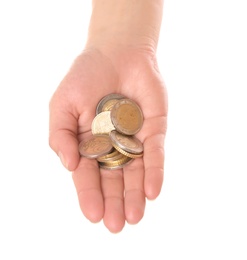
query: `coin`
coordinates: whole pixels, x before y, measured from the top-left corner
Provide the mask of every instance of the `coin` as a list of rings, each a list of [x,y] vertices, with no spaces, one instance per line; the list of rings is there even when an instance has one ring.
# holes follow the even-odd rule
[[[117,160],[121,158],[122,158],[123,154],[118,151],[114,149],[111,153],[108,154],[97,158],[97,161],[100,162],[107,162]]]
[[[129,161],[129,158],[126,156],[122,154],[121,153],[121,157],[113,161],[105,162],[101,162],[106,165],[110,166],[114,167],[112,166],[117,166],[121,165],[127,161]]]
[[[104,104],[102,108],[102,112],[105,111],[111,111],[113,107],[119,100],[117,99],[111,99],[109,100]]]
[[[133,100],[129,99],[122,99],[114,105],[114,106],[110,112],[111,114],[111,119],[114,126],[117,131],[123,134],[129,135],[133,135],[140,131],[141,128],[143,124],[143,115],[141,110],[139,106]]]
[[[114,93],[107,95],[102,98],[98,103],[97,107],[96,108],[96,115],[104,111],[102,109],[106,102],[108,102],[110,100],[115,99],[117,100],[125,98],[126,97],[120,94]]]
[[[142,152],[141,154],[135,154],[129,153],[119,147],[114,144],[113,143],[113,147],[122,154],[130,158],[134,158],[132,159],[142,157],[143,156]]]
[[[90,136],[88,139],[81,141],[79,145],[79,149],[80,155],[91,159],[106,155],[106,154],[110,153],[113,149],[113,147],[110,139],[108,135],[93,135],[95,136]]]
[[[136,158],[143,156],[143,146],[140,140],[134,136],[141,128],[143,124],[143,115],[141,110],[137,103],[119,94],[113,93],[102,98],[98,104],[96,110],[96,115],[92,122],[91,127],[92,134],[90,138],[82,141],[79,145],[79,151],[80,155],[91,159],[96,159],[100,168],[111,170],[122,168]]]
[[[125,157],[119,160],[111,162],[100,162],[99,165],[101,168],[110,170],[119,169],[123,168],[125,166],[131,162],[132,162],[133,159],[125,156]]]
[[[98,114],[93,120],[91,128],[93,135],[102,134],[108,134],[113,130],[115,129],[114,125],[112,123],[110,115],[111,112],[110,111],[106,111]]]
[[[124,151],[125,152],[124,154],[128,156],[131,154],[134,157],[132,158],[141,157],[143,153],[143,145],[139,139],[134,136],[127,136],[120,133],[114,130],[112,131],[111,131],[109,135],[112,142],[112,144],[117,150],[121,149],[120,152]]]

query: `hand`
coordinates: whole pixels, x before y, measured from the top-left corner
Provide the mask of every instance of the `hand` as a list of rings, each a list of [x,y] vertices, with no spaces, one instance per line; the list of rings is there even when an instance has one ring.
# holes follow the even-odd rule
[[[50,104],[50,146],[60,157],[65,167],[72,172],[73,179],[77,192],[80,206],[83,213],[91,222],[98,222],[103,219],[105,226],[112,232],[118,232],[122,230],[126,221],[131,224],[136,224],[142,219],[144,212],[146,199],[155,199],[159,194],[162,186],[164,166],[164,143],[167,120],[167,96],[164,84],[157,67],[155,56],[147,50],[141,49],[110,50],[103,52],[95,49],[85,51],[78,57],[52,97]],[[100,98],[112,93],[119,93],[137,102],[143,111],[144,121],[142,129],[136,136],[144,143],[144,156],[135,160],[120,170],[105,170],[99,168],[96,160],[80,157],[78,150],[78,143],[90,133],[92,120],[95,116],[95,110]]]

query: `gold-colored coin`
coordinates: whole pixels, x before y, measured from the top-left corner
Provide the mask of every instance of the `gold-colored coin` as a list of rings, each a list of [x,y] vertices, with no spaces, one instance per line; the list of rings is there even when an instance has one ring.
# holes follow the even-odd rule
[[[97,106],[96,109],[96,115],[104,111],[102,110],[104,109],[102,109],[105,104],[106,103],[110,100],[114,99],[118,100],[126,97],[120,94],[114,93],[111,94],[109,94],[105,96],[99,101]]]
[[[93,120],[91,128],[93,135],[104,134],[108,134],[113,130],[115,129],[114,125],[112,123],[110,115],[111,112],[110,111],[106,111],[98,114]]]
[[[114,126],[117,131],[123,134],[128,135],[133,135],[140,131],[141,128],[143,124],[143,115],[141,110],[139,106],[133,100],[129,99],[121,99],[120,101],[115,104],[110,113],[111,113],[111,119]]]
[[[79,147],[79,149],[80,155],[91,159],[103,156],[110,153],[113,149],[113,147],[111,143],[111,141],[108,135],[94,135],[96,136],[91,136],[87,139],[80,142]]]
[[[117,99],[111,99],[109,100],[104,104],[102,108],[102,112],[107,111],[111,111],[113,107],[119,100]]]
[[[99,166],[102,168],[110,170],[123,168],[126,165],[130,163],[133,159],[125,156],[124,157],[118,160],[110,162],[101,162],[100,161]]]
[[[113,161],[105,162],[106,165],[114,167],[112,166],[119,166],[127,162],[128,160],[129,162],[129,157],[125,156],[126,155],[121,154],[121,157]]]
[[[122,154],[118,151],[114,149],[112,152],[104,156],[97,158],[97,161],[100,162],[107,162],[117,160],[121,158],[122,158]]]

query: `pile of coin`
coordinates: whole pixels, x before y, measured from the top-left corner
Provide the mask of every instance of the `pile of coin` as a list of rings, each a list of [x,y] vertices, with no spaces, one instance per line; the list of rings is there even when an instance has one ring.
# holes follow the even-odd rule
[[[99,102],[96,108],[96,115],[91,126],[92,135],[87,139],[79,143],[79,148],[80,155],[92,159],[96,159],[100,167],[106,169],[110,169],[110,170],[122,168],[136,158],[143,156],[143,146],[140,140],[135,137],[135,134],[139,132],[143,124],[143,115],[141,110],[137,103],[130,99],[122,95],[113,93],[115,94],[110,94],[102,98]]]

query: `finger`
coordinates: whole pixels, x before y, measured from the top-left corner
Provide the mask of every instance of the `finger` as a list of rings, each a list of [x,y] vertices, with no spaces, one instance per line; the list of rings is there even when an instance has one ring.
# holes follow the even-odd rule
[[[104,212],[104,203],[102,194],[101,190],[101,186],[99,168],[96,160],[89,159],[82,157],[79,164],[77,168],[72,174],[73,179],[74,183],[77,193],[80,207],[85,217],[94,223],[99,222],[103,218]]]
[[[125,196],[125,217],[128,223],[131,224],[135,224],[139,222],[142,218],[144,214],[145,206],[144,180],[144,169],[143,162],[142,158],[137,158],[139,159],[136,159],[128,165],[127,164],[124,168],[124,174]]]
[[[103,220],[105,225],[109,230],[110,232],[115,233],[120,232],[123,228],[125,224],[124,205],[124,187],[123,183],[122,170],[109,170],[101,169],[101,185],[104,198],[105,206],[105,211]]]
[[[67,111],[63,109],[53,101],[50,105],[49,137],[49,142],[50,146],[56,153],[60,158],[63,164],[68,170],[73,171],[77,166],[79,162],[78,142],[77,135],[77,131],[78,123],[77,119],[72,114]]]
[[[162,134],[158,134],[150,136],[145,140],[144,145],[144,157],[145,173],[144,186],[146,197],[151,200],[156,198],[159,194],[160,193],[163,181],[164,169],[164,142],[165,134],[161,133]]]
[[[162,117],[151,118],[145,119],[142,129],[137,135],[139,139],[143,142],[144,149],[144,153],[143,157],[145,174],[144,181],[144,188],[145,194],[148,199],[155,199],[159,195],[162,185],[163,181],[164,169],[164,143],[166,131],[167,121],[167,117],[161,116]]]

